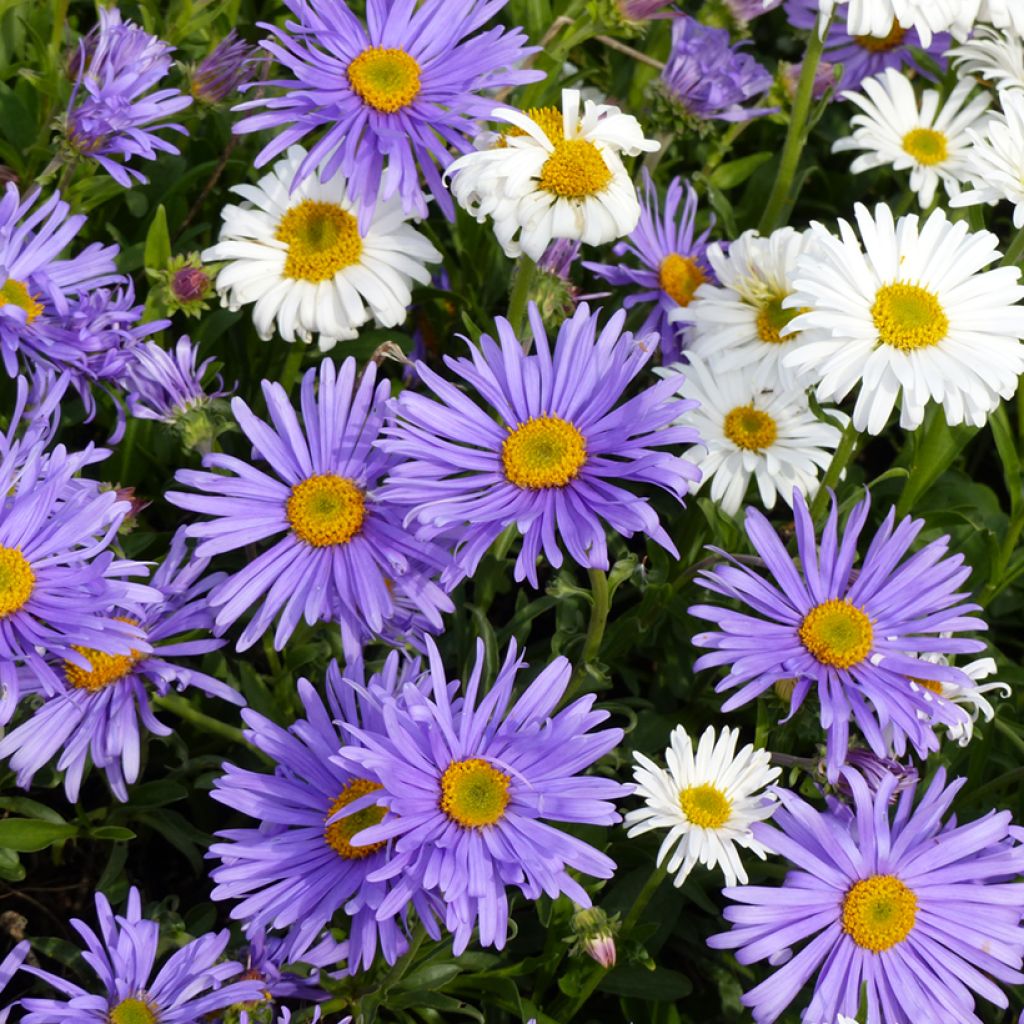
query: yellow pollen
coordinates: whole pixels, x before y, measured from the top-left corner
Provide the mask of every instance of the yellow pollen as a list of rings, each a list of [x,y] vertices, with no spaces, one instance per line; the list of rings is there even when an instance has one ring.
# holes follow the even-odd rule
[[[145,1000],[137,998],[129,998],[124,1000],[110,1010],[108,1017],[109,1024],[156,1024],[157,1020],[155,1008]]]
[[[939,681],[919,678],[915,677],[908,677],[912,682],[918,686],[941,696],[943,693],[942,685]]]
[[[903,138],[902,143],[904,151],[922,165],[929,166],[941,163],[948,158],[948,146],[946,136],[941,132],[927,128],[918,128],[910,131]]]
[[[554,150],[543,165],[539,182],[540,188],[563,198],[583,198],[597,194],[604,190],[612,180],[613,176],[600,152],[594,144],[585,139],[576,138],[563,140],[555,143]]]
[[[19,611],[28,601],[32,594],[36,580],[35,575],[28,561],[18,548],[11,548],[0,546],[0,619]]]
[[[936,345],[946,337],[949,329],[949,321],[937,297],[929,291],[917,285],[898,282],[882,286],[878,291],[871,312],[881,342],[902,351],[907,352]]]
[[[509,790],[510,776],[495,769],[486,760],[475,758],[452,762],[445,771],[440,780],[441,788],[440,809],[454,821],[466,828],[479,828],[494,824],[503,817],[510,798]]]
[[[732,810],[732,802],[720,789],[710,784],[703,784],[682,789],[679,794],[679,802],[682,810],[691,823],[701,828],[719,829],[729,820]]]
[[[903,941],[911,931],[916,921],[917,899],[913,891],[892,875],[875,875],[853,884],[843,900],[842,915],[843,929],[857,945],[874,953],[881,953]]]
[[[564,486],[577,477],[587,458],[585,439],[578,429],[569,422],[553,415],[529,419],[510,431],[502,446],[501,458],[505,476],[513,485],[526,489],[540,489]]]
[[[362,254],[363,246],[356,218],[337,204],[306,199],[286,211],[278,226],[275,238],[289,245],[283,273],[286,277],[315,283],[332,279],[338,271],[358,263]]]
[[[550,107],[530,108],[523,111],[526,116],[537,123],[551,143],[556,145],[564,139],[564,123],[562,111],[557,108]],[[527,135],[526,130],[514,125],[508,125],[501,130],[501,137],[497,144],[498,147],[507,147],[507,139]]]
[[[777,438],[777,424],[771,415],[748,405],[733,408],[724,419],[723,430],[727,438],[740,448],[752,451],[760,451],[772,445]]]
[[[831,599],[813,608],[805,617],[799,629],[799,638],[808,651],[822,664],[837,668],[846,669],[863,661],[872,649],[873,639],[873,629],[869,617],[847,600]]]
[[[286,504],[286,516],[295,534],[303,541],[315,548],[347,543],[360,532],[365,521],[366,511],[363,492],[352,480],[332,474],[323,474],[310,477],[294,486]]]
[[[759,309],[756,320],[756,328],[761,341],[770,344],[778,344],[792,341],[796,335],[792,334],[783,336],[782,332],[795,317],[808,310],[800,308],[783,308],[782,303],[788,295],[780,295],[766,301]]]
[[[43,304],[30,294],[25,283],[8,277],[6,282],[0,288],[0,307],[12,304],[24,310],[26,314],[26,323],[30,324],[36,320],[43,311]]]
[[[386,809],[380,806],[372,805],[325,826],[324,834],[326,842],[345,860],[362,860],[387,845],[384,841],[355,846],[351,845],[351,838],[358,833],[379,823],[385,815]],[[347,783],[328,811],[327,820],[345,806],[366,795],[384,788],[379,784],[356,778]]]
[[[112,654],[73,644],[73,649],[90,663],[91,668],[87,670],[70,661],[65,661],[63,667],[66,679],[73,687],[95,693],[124,678],[130,671],[145,656],[140,652],[132,649],[128,655]],[[137,626],[137,620],[128,617],[118,616],[116,620]]]
[[[700,266],[693,258],[672,252],[662,260],[659,270],[659,281],[661,289],[680,306],[684,307],[689,305],[697,289],[707,278]]]
[[[421,91],[421,68],[416,60],[400,48],[369,47],[353,59],[347,70],[348,80],[353,90],[366,104],[383,113],[394,113],[411,104]]]
[[[906,30],[899,25],[895,18],[887,35],[883,37],[868,35],[860,35],[853,37],[856,43],[863,48],[873,53],[887,52],[901,45],[906,35]]]

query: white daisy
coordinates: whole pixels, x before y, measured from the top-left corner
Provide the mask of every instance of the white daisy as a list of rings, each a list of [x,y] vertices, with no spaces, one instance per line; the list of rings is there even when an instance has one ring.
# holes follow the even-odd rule
[[[961,9],[964,2],[977,4],[977,0],[819,0],[820,17],[819,26],[822,33],[833,15],[840,22],[845,20],[847,33],[853,36],[866,36],[887,37],[895,20],[904,29],[916,28],[925,47],[930,46],[933,34],[956,28],[961,16]],[[767,8],[771,0],[762,0]]]
[[[246,202],[224,207],[219,242],[202,253],[204,261],[226,261],[215,282],[223,304],[234,310],[253,302],[253,321],[260,337],[268,341],[276,328],[284,340],[309,342],[318,334],[320,350],[328,350],[341,340],[353,339],[372,316],[380,326],[393,327],[405,321],[413,281],[428,285],[431,276],[425,265],[442,259],[437,249],[407,221],[399,196],[378,202],[364,225],[358,224],[356,206],[347,194],[346,179],[339,174],[322,183],[318,173],[309,175],[292,191],[292,180],[307,151],[294,145],[256,185],[242,184],[233,188]]]
[[[863,92],[849,91],[841,94],[864,111],[850,118],[854,133],[833,143],[833,151],[866,150],[850,166],[852,174],[888,164],[898,171],[910,169],[910,188],[915,192],[922,207],[930,207],[940,180],[951,197],[959,192],[959,183],[966,178],[968,151],[971,143],[966,129],[982,127],[990,101],[988,96],[980,95],[967,102],[975,84],[969,80],[960,81],[943,104],[937,90],[925,89],[919,103],[911,80],[898,69],[888,68],[881,75],[863,80],[860,87]]]
[[[656,856],[659,867],[668,858],[668,871],[675,874],[675,886],[681,886],[697,862],[711,869],[720,864],[728,886],[747,882],[747,876],[735,847],[745,847],[763,860],[769,851],[752,837],[751,823],[769,818],[775,811],[777,797],[763,790],[777,779],[782,769],[771,766],[768,752],[748,745],[736,753],[739,730],[724,728],[716,742],[715,729],[709,726],[701,737],[695,756],[691,739],[682,725],[673,730],[666,753],[667,771],[637,751],[634,775],[636,794],[644,798],[646,806],[626,813],[625,822],[630,837],[657,829],[669,829]]]
[[[640,207],[636,190],[618,154],[635,155],[660,149],[660,143],[645,138],[638,120],[615,107],[586,101],[580,116],[580,92],[563,89],[561,112],[552,107],[526,112],[504,108],[496,109],[491,116],[513,126],[502,135],[486,134],[476,143],[485,147],[456,159],[447,171],[452,191],[459,203],[482,222],[490,215],[498,239],[508,256],[527,255],[537,261],[553,239],[564,238],[599,246],[631,233],[639,221]]]
[[[964,222],[953,223],[938,209],[921,226],[917,215],[904,216],[895,224],[890,209],[882,203],[872,212],[859,203],[854,210],[861,238],[847,221],[839,220],[840,238],[831,234],[820,224],[812,225],[820,244],[798,264],[794,293],[785,304],[804,310],[788,328],[804,332],[800,344],[784,358],[786,363],[816,380],[819,401],[840,401],[860,384],[852,419],[857,430],[880,433],[899,399],[901,409],[900,426],[910,430],[921,424],[928,401],[941,403],[948,423],[982,425],[999,402],[1014,395],[1024,364],[1024,307],[1015,304],[1024,296],[1017,266],[982,269],[999,259],[998,238],[989,231],[970,232]]]
[[[990,23],[998,28],[1012,29],[1019,36],[1024,36],[1024,4],[1019,0],[982,0],[978,19]]]
[[[1003,113],[993,115],[982,132],[968,131],[972,144],[968,157],[968,176],[975,187],[953,198],[949,205],[956,207],[971,206],[983,203],[994,204],[1004,199],[1014,203],[1014,224],[1017,229],[1024,227],[1024,91],[1006,90],[1001,97]]]
[[[687,351],[713,360],[716,370],[724,373],[749,366],[762,386],[787,388],[795,383],[794,373],[781,365],[782,356],[796,345],[798,336],[781,334],[797,314],[796,310],[784,309],[782,303],[793,291],[792,278],[798,259],[813,239],[812,234],[785,227],[762,239],[755,230],[745,232],[725,249],[717,242],[708,247],[707,255],[720,284],[702,283],[689,304],[669,314],[670,320],[687,323]]]
[[[736,515],[743,502],[751,477],[755,479],[763,507],[773,509],[778,494],[791,506],[794,488],[809,497],[818,487],[818,469],[826,470],[841,436],[841,430],[814,417],[804,390],[772,391],[761,388],[760,375],[753,366],[722,372],[717,360],[708,361],[688,351],[689,365],[656,370],[662,377],[679,379],[678,395],[699,401],[699,407],[687,414],[682,422],[697,429],[704,443],[682,453],[701,468],[701,479],[690,486],[693,493],[710,482],[710,496],[728,515]],[[845,424],[846,416],[833,409],[824,410]]]
[[[980,78],[986,82],[994,83],[998,90],[1011,89],[1024,89],[1024,40],[1017,33],[997,30],[982,26],[977,28],[972,38],[947,52],[953,61],[959,79]]]
[[[995,692],[1005,698],[1011,695],[1011,688],[1003,682],[994,681],[984,684],[980,682],[996,672],[996,663],[990,656],[961,666],[963,672],[974,681],[974,685],[965,685],[942,681],[911,679],[911,685],[915,690],[926,689],[960,706],[965,713],[960,722],[945,727],[947,738],[963,746],[968,745],[973,736],[974,726],[980,716],[987,722],[993,721],[995,711],[985,694]],[[950,660],[943,655],[933,654],[918,655],[921,659],[935,664],[948,665]]]

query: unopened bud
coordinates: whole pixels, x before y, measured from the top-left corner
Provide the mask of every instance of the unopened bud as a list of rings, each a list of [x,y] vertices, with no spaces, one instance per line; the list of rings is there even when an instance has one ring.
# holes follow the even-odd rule
[[[797,681],[795,677],[790,677],[777,680],[773,685],[773,689],[776,695],[784,704],[790,705]]]
[[[572,925],[576,940],[573,953],[587,955],[607,970],[615,966],[617,957],[615,937],[619,927],[618,915],[610,919],[603,910],[597,907],[578,910],[573,916]]]

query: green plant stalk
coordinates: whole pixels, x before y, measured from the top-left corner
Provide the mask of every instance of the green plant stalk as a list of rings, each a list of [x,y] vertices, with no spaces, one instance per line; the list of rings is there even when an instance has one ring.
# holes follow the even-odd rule
[[[574,697],[585,676],[586,667],[596,659],[599,653],[604,636],[610,609],[610,593],[607,574],[603,570],[590,568],[588,572],[591,588],[592,602],[590,618],[580,658],[575,667],[561,703],[565,705]]]
[[[297,377],[306,353],[306,346],[304,342],[295,341],[288,352],[280,375],[279,380],[286,393],[290,394]]]
[[[535,277],[536,265],[531,258],[524,254],[519,257],[515,270],[508,308],[507,317],[515,334],[520,336],[525,320],[527,305],[531,286]]]
[[[982,591],[978,602],[985,607],[1003,589],[1006,572],[1024,528],[1024,504],[1012,515],[1005,534],[999,548],[991,578]]]
[[[812,520],[817,521],[825,511],[830,491],[834,489],[854,453],[861,435],[850,420],[844,429],[832,460],[810,507]]]
[[[1002,266],[1020,266],[1024,257],[1024,227],[1016,233],[1002,260]]]
[[[205,732],[221,737],[239,745],[248,746],[242,730],[214,718],[198,710],[185,697],[173,692],[163,695],[151,695],[151,701],[154,706],[168,711]]]
[[[824,47],[824,37],[816,25],[811,31],[791,111],[789,124],[777,175],[759,225],[760,234],[767,234],[781,226],[788,217],[787,205],[796,197],[789,196],[807,137],[806,128],[813,98],[814,81]]]

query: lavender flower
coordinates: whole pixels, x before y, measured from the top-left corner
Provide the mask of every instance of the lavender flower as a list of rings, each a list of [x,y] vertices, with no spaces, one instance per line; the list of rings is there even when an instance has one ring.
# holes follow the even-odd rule
[[[675,0],[615,0],[620,15],[627,24],[639,24],[651,20],[672,18],[678,16],[679,12]]]
[[[725,6],[737,26],[746,27],[753,20],[777,8],[782,5],[783,0],[722,0]]]
[[[232,29],[200,63],[191,74],[190,90],[193,97],[202,104],[213,105],[222,103],[232,94],[253,80],[253,67],[257,62],[254,58],[255,48],[238,37],[236,30]]]
[[[211,384],[216,389],[208,393],[202,384],[213,359],[208,359],[197,366],[198,348],[186,334],[178,339],[172,354],[153,342],[149,342],[135,349],[125,375],[128,408],[132,416],[142,419],[156,420],[172,425],[177,424],[195,410],[229,393],[221,389],[223,382],[218,374]]]
[[[11,950],[0,964],[0,994],[13,977],[21,968],[30,949],[30,944],[28,940],[22,940]],[[10,1004],[0,1010],[0,1024],[5,1024],[11,1011],[17,1004]]]
[[[846,764],[860,776],[873,794],[878,792],[891,776],[897,780],[891,792],[890,802],[894,802],[900,793],[906,790],[915,788],[919,780],[918,771],[911,765],[902,763],[890,757],[881,757],[869,750],[861,748],[851,748],[847,753]],[[845,774],[841,773],[836,787],[847,796],[853,795]]]

